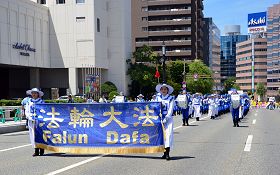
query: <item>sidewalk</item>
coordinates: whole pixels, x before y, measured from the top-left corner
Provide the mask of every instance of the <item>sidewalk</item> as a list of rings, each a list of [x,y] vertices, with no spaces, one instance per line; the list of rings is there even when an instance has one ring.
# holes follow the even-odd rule
[[[26,120],[22,120],[21,122],[17,121],[18,122],[12,121],[7,121],[4,123],[0,123],[0,134],[15,132],[27,130],[26,127]]]

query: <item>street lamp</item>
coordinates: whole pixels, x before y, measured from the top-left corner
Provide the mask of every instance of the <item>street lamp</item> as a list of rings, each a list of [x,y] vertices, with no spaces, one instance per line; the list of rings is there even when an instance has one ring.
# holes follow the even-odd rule
[[[166,64],[165,63],[166,59],[165,54],[166,56],[166,46],[164,40],[162,43],[162,59],[161,57],[160,61],[163,65],[163,83],[166,83]]]

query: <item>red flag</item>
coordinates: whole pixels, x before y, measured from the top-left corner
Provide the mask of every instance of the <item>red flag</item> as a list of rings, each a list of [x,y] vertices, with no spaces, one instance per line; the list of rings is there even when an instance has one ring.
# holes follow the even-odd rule
[[[158,78],[160,77],[160,74],[157,68],[156,69],[155,77]]]

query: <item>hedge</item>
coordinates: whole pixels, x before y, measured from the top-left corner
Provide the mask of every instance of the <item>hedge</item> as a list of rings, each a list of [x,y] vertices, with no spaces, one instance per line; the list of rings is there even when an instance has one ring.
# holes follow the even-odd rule
[[[21,100],[9,100],[1,99],[0,102],[0,106],[21,106]],[[67,103],[67,100],[44,100],[46,104],[47,103]],[[74,102],[77,103],[83,103],[84,101],[84,99],[78,98],[74,98]]]

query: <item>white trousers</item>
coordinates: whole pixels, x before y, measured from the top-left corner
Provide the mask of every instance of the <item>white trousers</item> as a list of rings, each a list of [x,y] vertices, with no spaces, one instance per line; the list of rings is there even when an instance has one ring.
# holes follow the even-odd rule
[[[211,105],[209,105],[208,116],[208,117],[215,116],[215,112],[214,109],[215,111],[215,106]]]
[[[165,148],[169,147],[173,147],[173,119],[169,119],[167,123],[164,124],[165,130],[165,140],[164,145],[165,143]]]
[[[34,147],[35,149],[35,130],[34,132],[35,125],[35,121],[29,120],[28,121],[29,135],[31,144],[33,149]]]
[[[196,118],[197,117],[201,117],[200,109],[200,105],[194,105],[194,117]]]

